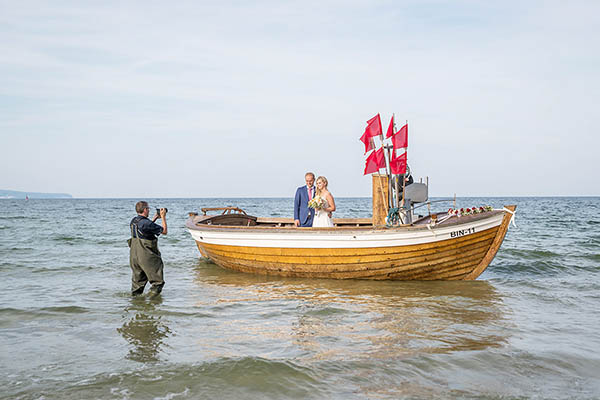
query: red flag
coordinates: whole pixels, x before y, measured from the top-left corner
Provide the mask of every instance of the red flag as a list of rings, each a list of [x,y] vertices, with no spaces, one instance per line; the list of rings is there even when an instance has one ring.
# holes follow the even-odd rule
[[[385,168],[385,158],[383,148],[380,149],[371,153],[366,159],[364,175],[371,173],[378,172],[380,168]]]
[[[391,161],[390,162],[391,173],[395,175],[400,174],[404,175],[405,173],[406,175],[407,161],[407,152],[404,152],[404,153],[397,157],[392,157]]]
[[[374,144],[372,138],[368,136],[367,135],[367,131],[365,131],[365,132],[361,137],[359,140],[363,142],[365,145],[365,154],[374,148]]]
[[[401,129],[392,136],[392,142],[394,149],[397,149],[404,148],[408,147],[408,126],[406,123]]]
[[[382,136],[382,130],[380,117],[379,112],[376,116],[367,121],[367,127],[364,133],[368,136],[366,137]]]
[[[394,116],[393,114],[386,134],[386,138],[392,137],[394,133],[393,130],[395,126],[394,121]]]

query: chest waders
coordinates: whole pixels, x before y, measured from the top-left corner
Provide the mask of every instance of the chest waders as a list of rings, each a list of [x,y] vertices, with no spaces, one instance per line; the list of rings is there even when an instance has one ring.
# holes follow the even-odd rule
[[[127,241],[130,248],[130,266],[132,270],[132,295],[142,294],[148,280],[152,286],[150,290],[156,294],[160,293],[164,284],[163,273],[163,263],[160,252],[158,249],[158,239],[150,240],[140,238],[137,222],[130,225],[132,237]]]

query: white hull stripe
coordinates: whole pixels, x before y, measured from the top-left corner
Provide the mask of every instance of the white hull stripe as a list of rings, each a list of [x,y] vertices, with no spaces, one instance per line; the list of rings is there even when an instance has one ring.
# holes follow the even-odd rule
[[[289,232],[273,231],[232,230],[220,231],[213,228],[209,230],[189,230],[195,241],[202,243],[230,246],[281,248],[368,248],[406,246],[437,242],[469,235],[500,226],[504,214],[499,214],[494,217],[463,224],[419,230],[397,230],[391,229],[387,231],[352,231],[348,232],[332,230],[328,231],[293,231]]]

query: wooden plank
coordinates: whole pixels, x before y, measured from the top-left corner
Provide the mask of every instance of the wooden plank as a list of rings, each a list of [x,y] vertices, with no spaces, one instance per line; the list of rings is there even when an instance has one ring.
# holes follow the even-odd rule
[[[505,212],[503,220],[499,228],[495,238],[488,252],[484,258],[478,266],[468,275],[466,279],[476,279],[487,267],[491,262],[495,256],[501,245],[507,232],[510,222],[513,216],[510,212]],[[516,209],[516,205],[509,205],[504,207],[514,213]]]
[[[447,246],[454,246],[464,243],[471,243],[481,237],[491,238],[495,236],[498,228],[495,227],[472,234],[431,243],[427,243],[416,245],[367,248],[339,248],[335,249],[329,248],[284,248],[262,247],[229,246],[225,245],[205,244],[207,248],[216,249],[234,254],[275,255],[273,256],[290,257],[327,256],[344,257],[342,256],[355,257],[404,253],[409,253],[429,249],[437,249]]]
[[[388,211],[387,209],[388,187],[388,177],[384,175],[382,176],[372,175],[372,196],[373,202],[372,206],[373,210],[373,214],[372,224],[375,226],[380,225],[385,225],[385,219],[387,216]]]
[[[436,268],[441,269],[448,267],[463,269],[460,273],[472,271],[475,266],[479,263],[485,252],[482,252],[465,258],[461,261],[455,259],[438,264],[437,267],[429,266],[430,271],[422,266],[415,266],[408,269],[402,270],[394,266],[383,269],[371,270],[332,272],[327,272],[307,270],[303,271],[297,268],[278,268],[274,269],[262,268],[257,269],[254,265],[238,260],[233,260],[217,259],[216,262],[224,267],[240,271],[266,275],[276,275],[292,277],[319,278],[350,279],[383,279],[412,280],[417,279],[422,280],[439,279],[435,273]]]
[[[333,218],[334,225],[339,226],[349,226],[353,227],[360,226],[372,226],[372,218]],[[291,218],[267,217],[258,217],[256,221],[258,225],[274,225],[279,226],[284,225],[293,226],[295,221]]]
[[[454,252],[479,246],[483,243],[488,247],[493,239],[495,231],[484,235],[471,235],[471,240],[452,243],[446,243],[434,248],[423,248],[419,245],[396,247],[398,252],[386,252],[382,254],[357,254],[360,249],[336,249],[338,254],[315,255],[308,249],[295,249],[305,251],[292,256],[279,254],[284,249],[272,248],[273,253],[257,252],[252,250],[256,248],[235,248],[241,251],[230,251],[231,247],[215,245],[206,245],[210,253],[232,258],[244,259],[249,261],[278,263],[285,264],[330,265],[332,268],[340,264],[367,264],[376,262],[412,260],[421,257],[435,256],[448,252]],[[340,250],[350,250],[351,252],[344,254]]]
[[[221,265],[236,265],[242,268],[255,271],[260,273],[273,274],[286,273],[286,276],[304,276],[309,275],[317,277],[333,277],[338,278],[365,277],[371,275],[378,275],[396,272],[414,270],[413,273],[432,272],[445,266],[458,264],[474,260],[478,263],[486,253],[492,240],[470,249],[458,249],[422,258],[418,257],[402,261],[392,260],[384,260],[377,262],[359,264],[353,263],[338,265],[334,268],[328,264],[283,263],[266,261],[258,262],[235,257],[229,257],[225,255],[208,251],[209,257]]]

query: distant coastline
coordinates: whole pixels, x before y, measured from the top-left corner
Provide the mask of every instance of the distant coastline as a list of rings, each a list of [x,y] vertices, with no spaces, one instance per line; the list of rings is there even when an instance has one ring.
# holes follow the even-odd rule
[[[0,199],[24,199],[28,198],[31,199],[64,199],[74,197],[70,194],[64,193],[52,193],[30,192],[25,192],[8,190],[4,190],[0,189]]]

